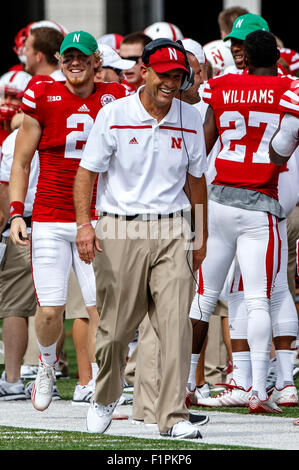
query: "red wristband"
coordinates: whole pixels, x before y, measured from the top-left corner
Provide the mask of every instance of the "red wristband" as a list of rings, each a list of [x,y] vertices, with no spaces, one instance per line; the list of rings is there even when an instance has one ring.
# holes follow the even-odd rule
[[[10,217],[11,217],[17,214],[23,216],[24,212],[24,203],[23,203],[19,201],[14,201],[10,203]]]

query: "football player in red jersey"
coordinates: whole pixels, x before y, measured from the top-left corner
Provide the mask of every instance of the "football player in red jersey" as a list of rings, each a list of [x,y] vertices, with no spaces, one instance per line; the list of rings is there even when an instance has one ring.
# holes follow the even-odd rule
[[[278,107],[281,94],[291,85],[288,77],[277,77],[276,63],[279,55],[274,37],[271,33],[259,30],[247,35],[244,45],[249,74],[243,75],[229,74],[209,80],[203,98],[209,105],[204,126],[207,150],[208,154],[219,136],[220,150],[215,163],[217,174],[210,188],[209,215],[209,235],[207,247],[207,256],[201,267],[199,278],[199,291],[194,300],[190,313],[193,325],[193,363],[197,360],[208,329],[209,320],[221,291],[234,256],[237,255],[243,279],[245,299],[248,312],[248,342],[251,352],[253,382],[250,400],[250,411],[279,412],[280,410],[268,397],[266,391],[266,381],[271,340],[270,298],[276,274],[279,266],[280,240],[277,221],[285,216],[278,201],[277,186],[280,169],[270,162],[268,150],[270,140],[279,125],[281,113]],[[194,389],[194,372],[191,365],[188,387],[189,391]]]
[[[234,22],[232,30],[229,34],[224,37],[223,41],[231,41],[230,49],[234,60],[234,65],[229,65],[224,71],[224,73],[247,73],[246,64],[244,58],[244,41],[247,35],[251,32],[258,30],[270,31],[267,21],[259,15],[248,13],[238,17]],[[278,74],[287,74],[287,70],[278,60],[277,64]]]
[[[22,246],[30,243],[26,239],[26,226],[22,216],[28,181],[29,167],[35,150],[39,150],[40,171],[32,217],[32,272],[39,306],[36,318],[36,332],[41,352],[39,370],[32,393],[32,401],[35,408],[41,411],[47,408],[51,401],[54,376],[54,365],[56,361],[56,344],[62,330],[62,314],[64,310],[69,275],[72,264],[79,282],[86,306],[96,308],[94,272],[92,268],[80,261],[75,244],[76,232],[82,227],[76,227],[73,200],[73,182],[89,132],[100,108],[111,101],[125,96],[125,89],[118,83],[94,83],[95,74],[101,64],[96,40],[88,32],[76,31],[65,36],[60,49],[60,65],[67,82],[50,82],[44,81],[29,88],[24,95],[22,107],[25,116],[17,138],[10,183],[11,217],[11,230],[10,235],[14,243]],[[91,207],[91,218],[94,224],[97,218],[95,211],[95,191]]]

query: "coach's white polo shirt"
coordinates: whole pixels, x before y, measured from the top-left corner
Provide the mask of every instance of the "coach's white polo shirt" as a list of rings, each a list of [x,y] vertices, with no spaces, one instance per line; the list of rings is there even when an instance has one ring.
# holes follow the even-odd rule
[[[141,88],[135,94],[115,101],[103,107],[99,112],[88,138],[80,165],[90,171],[100,173],[98,184],[97,205],[97,210],[123,215],[128,214],[167,214],[191,207],[183,189],[186,181],[186,172],[196,177],[201,177],[207,168],[206,155],[202,121],[200,113],[190,105],[174,99],[167,115],[159,123],[146,111],[141,102],[139,95]]]

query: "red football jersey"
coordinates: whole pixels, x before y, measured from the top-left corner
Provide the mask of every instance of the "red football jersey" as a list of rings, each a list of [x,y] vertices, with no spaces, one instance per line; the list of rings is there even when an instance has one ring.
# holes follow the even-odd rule
[[[27,114],[38,120],[42,128],[42,135],[38,147],[40,163],[40,171],[32,217],[33,221],[47,222],[51,221],[60,222],[72,222],[76,221],[73,201],[73,185],[75,177],[89,133],[99,110],[106,104],[119,98],[124,97],[126,93],[124,87],[117,83],[95,83],[95,92],[86,98],[82,98],[70,92],[64,82],[55,82],[51,83],[43,81],[36,84],[25,91],[22,103],[22,110]],[[91,216],[95,219],[96,185],[95,185],[91,209]]]
[[[278,106],[281,95],[290,85],[292,79],[287,76],[267,76],[243,74],[244,75],[228,74],[209,80],[203,94],[203,98],[213,109],[220,140],[220,150],[215,162],[217,174],[212,184],[228,186],[258,191],[276,199],[278,198],[278,176],[281,168],[273,164],[269,158],[269,142],[279,125],[282,113]]]
[[[299,68],[299,54],[297,51],[287,48],[280,48],[280,56],[286,63],[289,68],[289,73],[295,76],[297,76],[297,75]]]
[[[137,90],[135,85],[131,84],[129,84],[126,80],[122,80],[121,84],[125,87],[127,95],[135,94]]]
[[[2,127],[0,123],[0,147],[1,147],[4,140],[8,137],[9,133],[10,132],[5,131]]]
[[[294,116],[299,117],[299,79],[292,83],[291,88],[284,93],[281,98],[279,103],[279,107],[282,112],[294,115]]]

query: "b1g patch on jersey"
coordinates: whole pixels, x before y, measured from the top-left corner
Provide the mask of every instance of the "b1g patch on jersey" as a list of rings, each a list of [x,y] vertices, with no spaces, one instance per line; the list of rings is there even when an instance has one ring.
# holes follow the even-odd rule
[[[47,102],[54,102],[61,101],[62,99],[62,97],[60,96],[47,96]]]
[[[105,94],[101,96],[100,101],[101,105],[104,106],[109,103],[115,100],[116,100],[115,96],[111,94]]]

